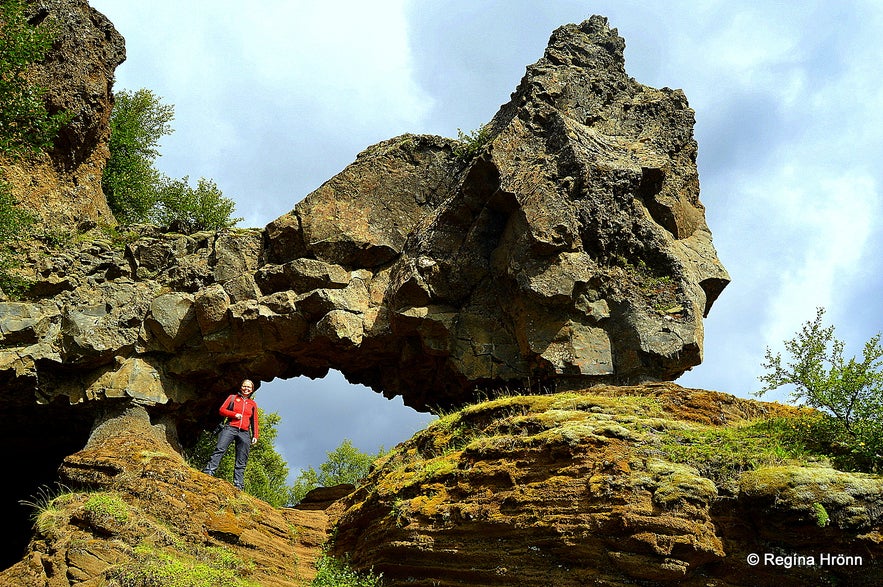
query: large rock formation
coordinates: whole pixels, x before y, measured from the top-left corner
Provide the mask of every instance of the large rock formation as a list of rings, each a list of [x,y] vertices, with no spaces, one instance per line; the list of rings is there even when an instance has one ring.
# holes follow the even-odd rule
[[[112,90],[115,68],[125,60],[124,40],[105,16],[89,6],[87,0],[31,0],[26,3],[29,22],[36,26],[53,27],[57,32],[53,46],[46,60],[33,68],[30,81],[46,90],[46,106],[50,114],[65,110],[74,117],[62,130],[51,152],[25,160],[0,160],[0,178],[5,178],[19,203],[47,225],[57,229],[101,223],[114,224],[114,219],[102,194],[101,178],[108,156],[109,122],[113,99]]]
[[[684,457],[681,450],[699,438],[731,438],[756,416],[794,416],[785,408],[659,383],[636,387],[586,387],[596,384],[672,379],[701,361],[702,320],[728,279],[715,255],[698,196],[692,113],[680,91],[644,87],[624,74],[622,39],[600,17],[556,30],[544,57],[530,68],[510,101],[472,141],[406,135],[370,147],[352,164],[267,228],[181,235],[146,227],[92,229],[59,246],[36,243],[24,252],[30,285],[23,299],[0,299],[0,388],[4,393],[4,433],[18,445],[4,454],[5,478],[0,494],[7,530],[0,586],[99,585],[189,572],[230,584],[236,576],[264,585],[298,585],[312,576],[314,562],[333,522],[337,553],[350,553],[356,565],[384,571],[389,585],[799,585],[817,583],[880,584],[882,487],[880,477],[843,473],[823,465],[761,462],[750,446]],[[318,495],[300,510],[270,508],[187,466],[179,452],[212,417],[219,397],[246,374],[257,380],[324,374],[331,368],[418,408],[468,403],[480,392],[573,390],[566,393],[506,397],[451,413],[392,452],[354,493],[326,508],[330,493]],[[114,225],[100,192],[113,68],[123,57],[122,41],[109,23],[81,0],[31,2],[35,24],[52,16],[68,24],[51,57],[35,72],[50,90],[50,105],[77,113],[54,153],[34,165],[3,168],[21,201],[65,226]],[[750,554],[802,557],[803,562],[749,565]],[[23,498],[41,505],[34,521],[14,502]],[[821,555],[843,556],[826,566]]]
[[[181,236],[145,232],[121,251],[99,238],[67,253],[32,251],[30,300],[6,303],[0,323],[0,376],[14,374],[12,386],[46,403],[120,396],[170,407],[213,397],[245,373],[263,380],[300,375],[321,376],[331,368],[386,395],[403,395],[406,403],[420,409],[466,402],[477,387],[568,388],[594,383],[673,379],[701,361],[702,321],[728,277],[716,258],[699,200],[691,112],[680,91],[648,89],[626,76],[623,65],[623,42],[602,17],[556,31],[544,57],[529,70],[512,98],[485,128],[483,144],[469,145],[437,137],[406,135],[374,146],[265,230]]]
[[[778,457],[749,435],[738,432],[759,419],[781,417],[792,426],[802,425],[796,409],[663,383],[637,387],[598,387],[579,392],[500,398],[448,414],[386,455],[359,489],[341,503],[345,510],[336,523],[334,551],[361,568],[383,572],[385,586],[431,585],[443,587],[634,585],[733,586],[879,585],[883,579],[883,477],[837,471],[822,461],[808,464],[784,459],[788,449],[782,446]]]
[[[358,490],[327,507],[337,491],[321,491],[299,509],[275,509],[187,466],[168,441],[168,426],[151,421],[144,407],[121,408],[96,429],[86,447],[65,459],[60,469],[61,487],[44,496],[26,556],[0,573],[1,587],[134,584],[194,584],[197,577],[233,586],[236,578],[261,586],[300,587],[316,573],[313,565],[329,535],[336,555],[347,556],[357,568],[382,573],[386,587],[419,585],[444,587],[653,586],[731,587],[831,585],[871,586],[883,583],[883,478],[834,470],[824,462],[782,461],[763,441],[743,432],[760,418],[779,417],[794,427],[802,423],[797,409],[664,383],[635,387],[602,387],[556,394],[497,398],[448,414],[386,455]]]
[[[256,380],[323,375],[331,369],[418,409],[470,402],[477,390],[494,393],[504,388],[540,391],[674,378],[701,361],[702,319],[729,279],[714,252],[698,195],[693,115],[681,91],[648,88],[626,76],[623,57],[624,42],[602,17],[556,30],[542,59],[530,67],[508,104],[470,141],[407,134],[367,148],[353,163],[266,228],[186,235],[163,233],[150,227],[96,228],[59,245],[36,243],[26,252],[24,276],[31,283],[22,299],[0,299],[0,384],[9,413],[5,431],[30,449],[7,456],[7,467],[20,473],[0,490],[4,504],[29,496],[40,483],[50,483],[61,460],[84,445],[93,429],[123,406],[137,404],[166,427],[172,446],[188,445],[212,417],[218,399],[246,375]],[[52,108],[65,107],[76,114],[51,156],[31,167],[6,168],[6,175],[23,201],[66,226],[111,224],[99,185],[104,160],[113,69],[123,56],[122,41],[110,23],[81,0],[33,3],[36,19],[59,18],[64,33],[40,71]]]

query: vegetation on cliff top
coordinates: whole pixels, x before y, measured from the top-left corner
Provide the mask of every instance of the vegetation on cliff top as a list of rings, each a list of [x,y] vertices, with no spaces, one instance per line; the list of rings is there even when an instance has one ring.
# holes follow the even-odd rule
[[[25,3],[21,0],[5,0],[0,6],[0,156],[16,159],[33,156],[50,148],[61,127],[70,120],[70,114],[63,112],[49,113],[43,99],[45,89],[31,82],[27,75],[32,66],[45,58],[57,33],[55,22],[48,18],[37,26],[30,23],[25,12]],[[0,291],[14,295],[23,285],[11,272],[20,265],[9,246],[25,235],[28,228],[33,222],[33,218],[18,206],[1,172],[0,175]]]
[[[28,80],[28,73],[33,65],[42,61],[51,47],[57,32],[57,23],[50,18],[36,24],[29,22],[24,0],[4,0],[0,5],[0,155],[11,157],[20,157],[37,154],[51,147],[61,127],[71,120],[70,114],[65,112],[49,113],[43,99],[46,90]]]
[[[377,461],[365,487],[365,496],[395,501],[391,514],[401,525],[411,514],[432,515],[445,499],[443,487],[467,480],[474,473],[472,463],[495,458],[515,478],[519,475],[517,454],[551,449],[555,446],[570,447],[609,446],[611,442],[626,441],[629,451],[623,453],[621,466],[639,476],[649,475],[640,483],[654,487],[655,499],[668,502],[684,499],[712,500],[719,492],[736,495],[743,473],[773,466],[830,467],[837,453],[819,434],[820,412],[768,403],[757,413],[748,413],[719,423],[679,418],[665,402],[651,394],[625,395],[636,391],[611,388],[600,391],[571,392],[548,395],[500,397],[445,415]],[[695,392],[693,401],[714,403],[721,394]],[[642,463],[631,462],[639,455]]]
[[[758,396],[782,386],[791,386],[791,400],[822,411],[821,416],[813,420],[806,429],[805,440],[832,447],[837,465],[850,470],[879,471],[883,462],[883,349],[880,332],[864,344],[862,360],[844,358],[845,343],[834,336],[834,326],[823,326],[824,308],[818,308],[814,319],[803,324],[801,330],[783,344],[791,359],[784,365],[781,353],[774,353],[767,347],[764,367],[768,372],[759,378],[764,385]]]
[[[171,122],[174,117],[174,107],[163,103],[160,98],[147,88],[133,92],[122,90],[114,94],[115,104],[111,118],[110,157],[102,177],[102,186],[112,212],[123,223],[150,223],[188,233],[204,230],[216,230],[233,226],[242,219],[232,217],[235,205],[231,199],[225,197],[214,181],[200,177],[196,188],[190,187],[189,178],[171,179],[156,169],[155,163],[159,155],[159,140],[172,132]]]

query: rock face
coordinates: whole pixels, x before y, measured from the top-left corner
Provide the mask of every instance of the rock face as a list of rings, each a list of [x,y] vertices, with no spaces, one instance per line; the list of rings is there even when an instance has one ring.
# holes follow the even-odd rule
[[[66,459],[59,471],[61,484],[45,493],[27,556],[0,574],[0,586],[17,587],[53,585],[105,585],[112,579],[116,585],[226,584],[241,585],[240,580],[267,587],[301,587],[315,576],[314,564],[327,537],[328,516],[322,511],[276,509],[233,488],[229,483],[203,474],[190,467],[168,441],[166,425],[153,423],[142,407],[109,411],[93,432],[84,448]]]
[[[35,391],[41,401],[123,397],[170,406],[223,391],[244,374],[263,380],[301,375],[323,376],[329,368],[419,409],[467,402],[477,388],[565,389],[594,383],[673,379],[701,361],[702,319],[728,279],[716,257],[698,198],[692,113],[680,91],[648,89],[626,76],[623,65],[623,42],[602,17],[556,31],[543,59],[531,67],[513,97],[484,129],[482,141],[469,145],[437,137],[405,135],[370,147],[352,164],[263,230],[185,236],[144,233],[121,252],[101,237],[67,254],[33,252],[31,300],[6,303],[1,324],[0,374],[14,372],[15,386]]]
[[[109,122],[113,99],[112,90],[115,68],[126,59],[124,40],[105,16],[89,6],[87,0],[31,0],[26,4],[30,22],[37,26],[58,25],[58,34],[52,49],[44,62],[35,66],[32,76],[33,82],[46,90],[47,111],[52,112],[65,111],[73,114],[73,120],[63,128],[51,153],[25,161],[0,161],[0,174],[9,183],[18,202],[49,226],[70,228],[91,223],[115,223],[101,190],[101,176],[108,157]]]
[[[356,566],[384,573],[384,586],[431,585],[442,587],[633,585],[743,586],[876,585],[882,581],[883,480],[878,476],[845,473],[823,466],[768,463],[732,432],[759,417],[792,417],[797,410],[669,384],[654,384],[642,387],[596,387],[586,391],[495,399],[445,416],[389,453],[357,491],[342,501],[345,510],[336,523],[334,552],[351,556]],[[717,440],[695,452],[698,456],[683,459],[677,451],[696,441],[698,433]],[[765,562],[765,555],[781,556],[779,564]],[[762,557],[758,565],[749,564],[751,553]]]
[[[263,295],[303,291],[279,278],[289,264],[302,264],[306,258],[341,267],[359,276],[358,288],[341,304],[324,304],[313,320],[346,362],[328,363],[354,380],[387,392],[425,388],[426,397],[406,396],[411,405],[456,403],[464,390],[480,385],[579,387],[589,381],[623,382],[675,378],[701,361],[702,319],[729,279],[716,257],[700,203],[692,113],[681,91],[649,89],[626,76],[622,40],[601,17],[563,28],[554,33],[544,57],[530,68],[512,98],[483,130],[474,158],[464,161],[455,154],[461,146],[433,137],[401,137],[368,149],[357,161],[304,200],[290,213],[266,227],[273,279],[258,280]]]
[[[386,455],[358,488],[340,486],[315,492],[300,509],[273,508],[187,466],[169,441],[172,421],[152,421],[143,406],[108,409],[82,449],[64,459],[59,471],[62,486],[46,497],[25,556],[0,573],[1,587],[34,587],[48,585],[169,584],[190,583],[190,577],[213,577],[213,584],[235,584],[234,577],[262,586],[299,587],[312,579],[323,544],[332,536],[333,553],[350,556],[353,566],[382,573],[386,587],[418,585],[445,587],[625,585],[719,587],[834,585],[870,586],[883,584],[883,478],[837,471],[822,462],[798,464],[771,457],[755,436],[737,433],[761,418],[778,417],[799,426],[798,409],[664,383],[633,387],[600,387],[555,394],[498,398],[449,413]],[[758,565],[749,564],[751,553],[763,557]],[[765,555],[780,557],[778,563],[763,562]]]

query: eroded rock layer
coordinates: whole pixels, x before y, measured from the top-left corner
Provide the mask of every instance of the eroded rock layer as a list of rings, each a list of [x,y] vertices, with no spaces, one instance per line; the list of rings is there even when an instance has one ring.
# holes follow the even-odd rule
[[[781,417],[799,427],[798,410],[670,384],[653,384],[640,387],[607,387],[541,396],[514,396],[481,403],[443,417],[389,453],[359,489],[343,501],[345,510],[336,523],[334,553],[350,556],[358,567],[383,573],[386,586],[431,585],[442,587],[633,585],[743,586],[774,585],[789,587],[830,584],[875,585],[881,582],[883,478],[835,470],[823,462],[780,461],[753,446],[751,437],[734,432],[761,418]]]
[[[258,381],[301,376],[322,377],[331,369],[418,409],[463,405],[481,394],[517,389],[550,392],[607,383],[671,380],[702,361],[702,320],[729,279],[714,251],[699,195],[692,111],[681,91],[645,87],[624,73],[623,41],[601,16],[556,30],[543,57],[530,67],[508,103],[469,141],[406,134],[366,148],[351,164],[267,227],[181,235],[147,227],[114,228],[99,185],[107,147],[113,69],[123,58],[123,42],[110,23],[81,0],[54,0],[29,6],[39,18],[57,18],[67,25],[47,60],[37,68],[52,109],[67,108],[75,117],[52,153],[37,161],[3,166],[3,173],[20,202],[61,227],[80,229],[67,240],[22,246],[24,292],[13,299],[0,291],[0,381],[8,414],[5,432],[29,448],[6,455],[6,467],[17,472],[0,490],[2,503],[14,503],[53,481],[62,461],[71,480],[85,485],[71,459],[112,413],[141,409],[153,427],[161,424],[173,449],[191,444],[199,431],[214,423],[218,400],[246,376]],[[30,528],[29,520],[17,519],[11,527]],[[14,533],[24,548],[25,530]]]

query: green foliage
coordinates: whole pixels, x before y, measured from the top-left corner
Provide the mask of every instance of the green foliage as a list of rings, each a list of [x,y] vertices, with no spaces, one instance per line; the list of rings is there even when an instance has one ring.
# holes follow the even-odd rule
[[[785,341],[784,346],[791,359],[784,364],[781,354],[767,349],[763,366],[767,372],[758,379],[765,384],[758,395],[786,385],[792,386],[791,399],[822,411],[827,417],[825,423],[834,437],[833,448],[842,448],[839,452],[840,465],[861,470],[878,470],[883,461],[883,349],[879,332],[865,343],[861,361],[854,358],[844,359],[844,343],[834,337],[834,326],[823,326],[824,308],[818,308],[815,319],[805,323],[792,339]]]
[[[466,134],[458,128],[458,138],[459,144],[454,147],[454,155],[465,162],[472,160],[485,146],[491,140],[490,130],[486,124]]]
[[[111,117],[110,156],[102,177],[102,186],[112,212],[123,223],[147,222],[158,201],[158,194],[163,175],[153,166],[160,154],[158,148],[160,138],[173,132],[170,123],[174,117],[174,106],[164,104],[149,89],[141,89],[133,93],[125,90],[114,93],[115,102]]]
[[[360,572],[352,569],[348,561],[332,557],[326,550],[317,562],[317,574],[310,587],[382,587],[382,574],[375,574],[371,571]]]
[[[811,442],[816,434],[808,432],[815,429],[818,412],[808,412],[794,417],[770,418],[739,426],[693,426],[667,429],[661,440],[662,450],[671,461],[692,465],[702,475],[713,480],[718,486],[725,487],[736,482],[741,473],[764,466],[778,465],[793,462],[802,463],[826,458],[824,442]]]
[[[16,257],[11,246],[15,241],[26,235],[29,228],[34,221],[32,216],[17,206],[8,185],[0,178],[0,291],[11,297],[17,297],[27,285],[23,280],[15,275],[15,270],[20,266],[20,262]]]
[[[4,0],[0,5],[0,154],[15,157],[30,155],[50,148],[60,128],[69,122],[72,117],[64,112],[49,114],[43,99],[46,90],[31,83],[27,77],[31,66],[42,61],[51,47],[57,32],[56,26],[48,19],[36,25],[28,22],[24,0]]]
[[[252,446],[244,479],[244,491],[276,507],[281,507],[291,502],[291,492],[287,484],[288,468],[287,464],[275,448],[275,441],[278,435],[277,427],[282,418],[276,413],[267,413],[259,409],[259,417],[260,437],[258,443]],[[203,432],[194,448],[190,452],[188,459],[192,466],[201,470],[206,464],[216,445],[217,437],[207,432]],[[232,442],[215,473],[217,477],[225,479],[232,483],[235,458],[235,443]]]
[[[814,501],[813,506],[813,510],[818,527],[822,528],[826,526],[830,523],[830,518],[828,513],[823,504]]]
[[[83,507],[85,511],[89,513],[97,519],[102,520],[110,520],[121,524],[127,522],[129,515],[129,510],[128,506],[122,498],[116,494],[105,492],[99,492],[90,495]]]
[[[112,568],[107,574],[107,586],[112,587],[251,587],[256,583],[241,578],[242,571],[249,572],[251,568],[227,550],[218,548],[212,549],[205,548],[194,554],[161,549],[155,546],[142,544],[135,548],[135,556],[131,562]]]
[[[32,66],[44,59],[57,33],[52,23],[45,21],[37,26],[28,23],[23,0],[4,0],[0,5],[0,155],[15,158],[25,157],[50,148],[58,130],[72,118],[64,113],[49,114],[43,101],[44,89],[30,83],[27,75]],[[17,297],[27,284],[13,274],[20,265],[9,245],[25,235],[34,220],[32,216],[18,207],[7,183],[0,176],[0,289],[8,296]]]
[[[44,536],[52,534],[55,529],[67,521],[61,511],[59,506],[71,499],[72,495],[69,488],[61,484],[57,484],[55,490],[45,486],[41,486],[31,500],[20,500],[19,504],[32,508],[31,520],[39,533]]]
[[[295,481],[292,489],[293,503],[300,501],[311,490],[318,487],[329,487],[344,483],[357,484],[366,476],[372,463],[384,453],[382,446],[376,455],[371,455],[362,452],[353,446],[351,440],[345,438],[342,443],[333,451],[326,453],[327,460],[320,465],[318,474],[312,466],[301,472]]]
[[[174,119],[174,106],[163,104],[161,99],[148,89],[141,89],[133,93],[125,90],[115,93],[115,104],[111,117],[110,156],[102,178],[102,186],[112,212],[123,224],[146,223],[174,227],[181,232],[193,232],[201,230],[215,230],[232,226],[242,219],[232,217],[235,205],[231,199],[225,197],[213,181],[201,177],[196,188],[190,186],[188,177],[179,180],[166,177],[155,168],[156,159],[160,156],[159,143],[161,138],[173,132],[170,122]]]
[[[150,218],[153,223],[162,226],[175,226],[179,232],[191,233],[203,230],[217,230],[230,227],[242,220],[242,218],[232,218],[236,203],[224,196],[214,181],[200,178],[195,189],[189,185],[189,179],[186,175],[181,181],[165,178],[161,183],[155,208],[151,211]]]

